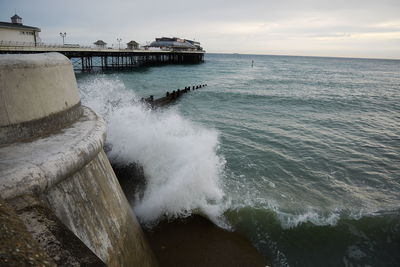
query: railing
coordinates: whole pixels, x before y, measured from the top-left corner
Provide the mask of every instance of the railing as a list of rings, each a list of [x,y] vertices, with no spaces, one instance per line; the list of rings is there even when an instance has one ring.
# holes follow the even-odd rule
[[[188,51],[192,51],[205,52],[194,49],[180,50],[182,49],[165,48],[149,49],[146,47],[142,47],[135,49],[131,49],[124,47],[119,48],[117,47],[100,47],[93,45],[68,44],[54,44],[39,42],[36,43],[32,42],[7,41],[0,40],[0,49],[7,50],[31,50],[37,48],[60,49],[64,51],[69,50],[79,49],[92,50],[101,50],[124,51],[135,51],[139,50],[154,51],[154,52],[159,51],[170,51],[168,52],[181,51],[183,52]]]
[[[38,42],[37,43],[31,42],[8,41],[7,41],[0,40],[0,47],[34,47],[53,48],[95,48],[89,45],[69,44],[61,45],[63,44],[53,44]]]

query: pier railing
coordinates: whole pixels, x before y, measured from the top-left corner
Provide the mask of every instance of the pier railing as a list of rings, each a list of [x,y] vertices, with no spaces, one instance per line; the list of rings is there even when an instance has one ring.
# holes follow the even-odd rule
[[[36,50],[49,49],[69,49],[73,50],[80,49],[98,51],[158,51],[182,51],[184,50],[179,50],[165,47],[161,48],[155,48],[157,49],[141,47],[133,49],[128,48],[123,46],[114,47],[100,47],[95,45],[81,44],[57,44],[38,42],[37,43],[31,42],[9,41],[0,40],[0,50],[33,50],[38,49]],[[186,49],[185,51],[190,51],[194,52],[196,51],[201,52],[205,52],[194,49]]]
[[[86,45],[72,44],[74,45],[68,44],[63,45],[61,44],[56,44],[37,42],[38,43],[30,42],[10,41],[8,41],[0,40],[0,47],[7,47],[18,48],[29,47],[48,48],[74,48],[78,47],[83,48],[92,48],[92,46]]]
[[[95,69],[128,69],[140,66],[145,66],[167,64],[195,64],[203,61],[205,51],[199,50],[158,49],[145,49],[109,48],[75,44],[67,44],[63,45],[57,44],[18,42],[0,41],[0,53],[6,53],[10,54],[17,53],[35,53],[58,52],[63,54],[71,60],[75,70],[88,71]]]

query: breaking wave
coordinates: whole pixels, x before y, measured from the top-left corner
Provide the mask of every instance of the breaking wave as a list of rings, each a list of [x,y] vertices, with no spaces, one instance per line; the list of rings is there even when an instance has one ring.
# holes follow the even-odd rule
[[[108,123],[107,142],[112,149],[107,153],[113,163],[124,164],[136,163],[142,166],[146,177],[146,186],[140,196],[135,196],[134,211],[141,221],[146,224],[152,224],[162,217],[172,218],[189,216],[192,212],[204,214],[216,223],[225,210],[225,195],[220,184],[220,178],[223,174],[225,160],[217,152],[219,144],[217,131],[194,123],[180,115],[178,111],[172,108],[159,111],[152,110],[138,101],[138,97],[116,77],[107,77],[99,75],[94,78],[86,79],[79,84],[83,104],[88,106],[103,116]]]

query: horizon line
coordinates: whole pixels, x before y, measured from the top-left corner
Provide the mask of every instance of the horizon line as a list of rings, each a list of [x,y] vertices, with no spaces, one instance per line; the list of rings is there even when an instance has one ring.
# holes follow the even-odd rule
[[[390,58],[370,57],[362,57],[342,56],[330,56],[310,55],[300,55],[280,54],[260,54],[254,53],[256,54],[251,53],[247,53],[227,52],[206,52],[205,50],[205,54],[217,54],[236,55],[247,55],[252,56],[250,55],[257,56],[278,56],[297,57],[309,57],[326,58],[330,58],[349,59],[360,59],[379,60],[388,60],[399,61],[400,59],[400,58]]]

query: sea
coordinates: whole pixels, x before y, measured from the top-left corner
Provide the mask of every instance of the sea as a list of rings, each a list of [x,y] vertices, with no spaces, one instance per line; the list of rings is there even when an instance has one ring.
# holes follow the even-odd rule
[[[107,140],[108,156],[113,163],[124,164],[136,163],[142,166],[146,177],[145,188],[133,198],[132,206],[142,225],[151,228],[163,219],[184,218],[193,214],[203,215],[222,228],[237,231],[248,238],[257,249],[276,266],[400,266],[400,60],[225,54],[207,54],[204,63],[198,64],[153,66],[124,71],[77,73],[77,79],[83,104],[90,107],[105,118],[108,124]],[[152,109],[139,100],[152,95],[156,98],[163,97],[167,91],[204,84],[208,85],[184,95],[176,103],[164,108]]]

